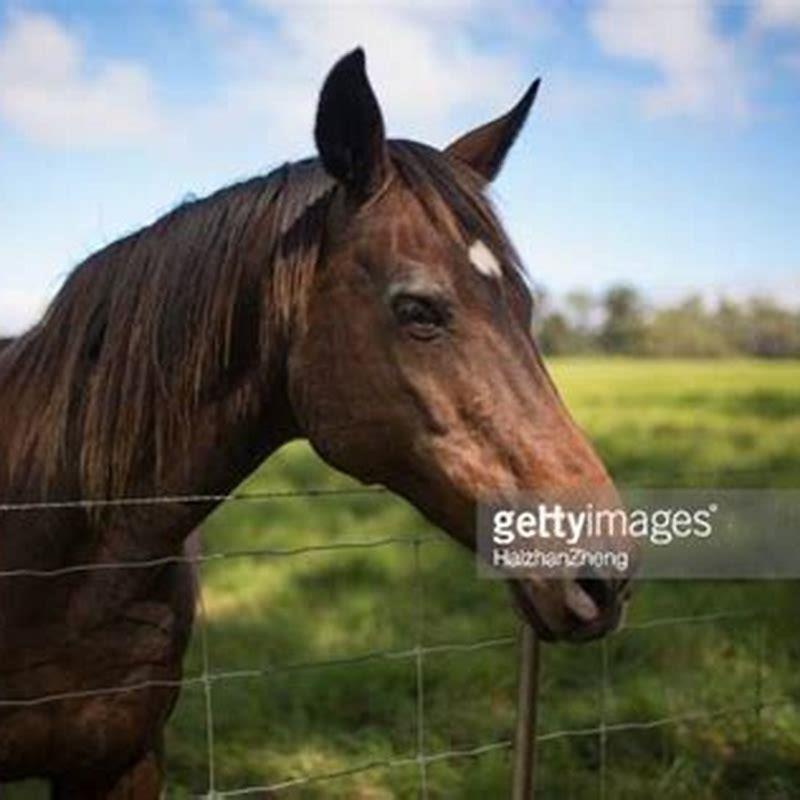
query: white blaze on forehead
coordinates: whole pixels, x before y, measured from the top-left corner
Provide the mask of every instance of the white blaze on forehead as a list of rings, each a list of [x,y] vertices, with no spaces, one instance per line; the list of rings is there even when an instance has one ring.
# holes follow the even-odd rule
[[[481,239],[477,239],[469,249],[469,257],[470,261],[477,271],[486,277],[499,278],[502,276],[502,271],[498,260]]]

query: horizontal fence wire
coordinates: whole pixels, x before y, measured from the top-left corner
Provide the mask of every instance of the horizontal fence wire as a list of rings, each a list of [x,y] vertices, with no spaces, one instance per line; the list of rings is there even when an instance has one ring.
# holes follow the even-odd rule
[[[592,727],[562,729],[536,735],[537,744],[575,737],[598,736],[604,733],[618,733],[650,730],[671,725],[686,724],[752,712],[756,708],[752,705],[740,705],[683,713],[650,720],[616,723]],[[377,759],[337,771],[286,779],[276,783],[249,786],[215,793],[215,797],[244,797],[252,794],[266,796],[285,790],[348,777],[371,771],[412,767],[420,761],[419,757],[402,757],[394,759]],[[512,749],[513,743],[511,739],[504,739],[495,742],[470,748],[448,750],[424,756],[422,760],[427,764],[450,760],[475,758],[490,753]],[[794,701],[787,699],[764,702],[760,709],[776,708],[794,705]]]
[[[511,738],[470,747],[427,753],[424,747],[424,695],[422,691],[423,658],[437,654],[466,653],[512,646],[518,641],[516,636],[502,636],[472,641],[422,645],[422,628],[417,629],[417,641],[413,648],[372,651],[324,660],[297,662],[234,670],[213,671],[208,646],[206,609],[201,607],[203,671],[200,675],[174,680],[150,680],[124,685],[101,687],[22,698],[0,699],[0,708],[38,707],[49,703],[148,690],[154,688],[203,688],[207,726],[208,791],[201,796],[208,798],[270,796],[285,790],[341,779],[371,771],[416,768],[419,772],[422,796],[426,796],[426,766],[441,761],[476,758],[486,754],[513,749]],[[333,772],[289,777],[274,783],[223,790],[217,789],[213,731],[213,687],[220,682],[261,678],[288,673],[348,667],[377,661],[414,660],[417,672],[417,742],[415,755],[372,760]],[[48,578],[107,570],[146,569],[179,563],[195,565],[244,558],[286,558],[319,553],[411,546],[415,553],[415,581],[419,581],[419,548],[422,543],[440,540],[435,534],[403,535],[283,548],[254,548],[195,555],[179,554],[144,560],[79,564],[51,569],[15,569],[0,571],[0,579],[23,578]],[[263,503],[283,500],[388,495],[384,487],[355,487],[351,488],[313,488],[302,490],[237,492],[228,494],[202,494],[10,503],[0,503],[0,512],[49,511],[150,505],[237,502]],[[755,712],[759,716],[764,709],[796,705],[795,700],[784,698],[766,699],[762,698],[760,667],[756,702],[697,710],[653,719],[607,722],[604,698],[600,698],[600,725],[548,731],[538,734],[535,741],[542,743],[574,737],[599,736],[601,750],[600,797],[605,797],[606,775],[606,744],[609,734],[640,731]],[[733,610],[703,614],[665,617],[628,624],[611,637],[662,627],[690,625],[762,618],[762,613],[751,610]],[[677,474],[675,478],[759,476],[763,480],[771,477],[760,469],[727,469]],[[608,678],[608,659],[604,644],[602,693],[606,689]]]
[[[0,503],[0,512],[15,512],[140,506],[145,505],[186,504],[207,504],[233,501],[246,502],[267,502],[284,499],[304,499],[389,494],[388,490],[380,486],[365,486],[345,488],[311,488],[300,490],[280,490],[237,492],[224,494],[210,494],[160,495],[152,496],[41,501],[10,503]]]
[[[508,750],[513,746],[511,740],[501,740],[496,742],[470,748],[449,750],[429,755],[408,757],[377,759],[338,771],[288,779],[280,782],[266,785],[250,786],[231,790],[216,792],[215,797],[240,797],[255,793],[266,797],[280,791],[342,778],[380,769],[396,769],[416,766],[422,763],[427,765],[443,761],[464,758],[473,758],[497,751]]]
[[[179,563],[196,565],[233,559],[262,557],[281,558],[310,554],[361,549],[372,549],[395,545],[412,545],[428,541],[438,541],[437,537],[433,535],[424,536],[400,535],[378,539],[369,539],[300,546],[293,548],[252,548],[197,555],[177,554],[150,559],[125,561],[85,563],[47,570],[24,568],[0,571],[0,578],[13,578],[17,577],[44,578],[56,577],[75,573],[133,569],[146,569]]]
[[[312,487],[295,490],[268,490],[210,494],[179,494],[107,498],[28,501],[0,503],[0,512],[23,512],[114,507],[131,507],[147,505],[184,504],[216,504],[232,501],[259,503],[278,500],[328,498],[355,496],[374,496],[391,494],[390,490],[382,486],[354,486],[350,487]],[[620,485],[633,480],[689,480],[693,478],[757,476],[763,479],[785,476],[785,472],[766,470],[755,467],[727,468],[717,470],[713,469],[651,473],[634,473],[627,478],[623,476],[615,478]]]
[[[359,665],[373,661],[392,661],[417,658],[421,655],[431,655],[474,652],[487,649],[510,646],[516,643],[516,636],[501,636],[466,642],[452,642],[402,649],[373,651],[330,659],[298,662],[254,668],[213,672],[192,677],[173,680],[149,680],[129,684],[42,695],[26,699],[0,699],[0,707],[22,707],[35,706],[60,701],[139,691],[155,688],[189,688],[203,685],[205,681],[214,682],[257,678],[320,669]],[[669,626],[709,623],[729,620],[755,618],[760,616],[757,612],[731,611],[701,615],[681,617],[666,617],[627,625],[609,636],[621,636],[631,632]]]
[[[447,760],[462,758],[473,758],[490,753],[510,749],[512,745],[511,740],[503,740],[472,748],[451,750],[429,755],[388,759],[377,759],[348,768],[333,772],[287,779],[278,783],[246,787],[216,793],[216,797],[240,797],[252,794],[269,795],[280,791],[342,778],[380,769],[396,769],[416,766],[421,763],[426,765]]]
[[[513,645],[517,640],[512,635],[469,642],[455,642],[393,650],[371,651],[355,655],[323,660],[297,662],[253,668],[215,672],[211,671],[193,677],[171,680],[149,680],[129,684],[42,695],[26,699],[0,700],[0,707],[21,708],[61,701],[140,691],[155,688],[186,688],[224,681],[260,678],[305,671],[358,665],[371,662],[406,660],[415,660],[421,656],[454,653],[466,653]]]

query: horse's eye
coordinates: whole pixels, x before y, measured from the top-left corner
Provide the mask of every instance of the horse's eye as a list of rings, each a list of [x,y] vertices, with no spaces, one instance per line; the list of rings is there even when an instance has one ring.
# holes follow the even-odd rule
[[[414,337],[426,339],[435,337],[446,325],[446,316],[442,309],[434,302],[427,298],[409,295],[400,295],[392,302],[392,308],[398,323],[407,329]]]

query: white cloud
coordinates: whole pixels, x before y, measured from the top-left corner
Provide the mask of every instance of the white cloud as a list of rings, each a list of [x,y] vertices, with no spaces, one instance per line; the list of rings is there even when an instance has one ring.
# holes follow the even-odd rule
[[[794,28],[800,30],[800,3],[796,0],[756,0],[753,12],[753,17],[756,27],[763,29],[789,29]]]
[[[756,37],[763,36],[772,32],[780,34],[800,34],[800,0],[756,0],[751,15],[751,28]],[[780,52],[776,59],[777,64],[793,73],[800,75],[800,52],[796,48],[787,52]]]
[[[433,2],[389,0],[377,3],[300,3],[286,0],[250,0],[250,7],[271,24],[259,35],[250,24],[212,0],[202,0],[195,4],[200,22],[215,35],[217,50],[228,70],[227,84],[219,96],[226,106],[227,122],[257,121],[262,109],[270,113],[269,133],[272,140],[309,142],[315,103],[322,80],[335,60],[359,44],[366,49],[370,76],[383,107],[391,135],[416,135],[433,142],[454,134],[453,120],[465,111],[479,108],[485,114],[499,113],[523,91],[529,78],[513,48],[491,50],[475,41],[472,27],[489,8],[484,0],[437,0]],[[520,14],[512,4],[499,4],[497,13]],[[524,17],[532,25],[534,16]]]
[[[83,44],[56,19],[43,13],[19,12],[10,17],[6,31],[0,40],[0,113],[7,123],[32,139],[48,145],[74,147],[113,146],[133,144],[153,137],[160,125],[150,78],[142,66],[122,60],[108,60],[92,70],[88,69]]]
[[[32,292],[0,287],[0,336],[9,335],[18,335],[37,321],[40,317],[46,305],[46,300],[43,295]]]
[[[557,16],[541,3],[520,3],[513,0],[378,0],[374,2],[296,2],[288,0],[248,0],[236,6],[216,0],[186,0],[195,21],[209,36],[210,51],[203,54],[216,68],[219,76],[208,85],[206,99],[164,107],[157,102],[154,83],[144,65],[118,59],[96,60],[78,36],[52,15],[21,10],[10,15],[0,38],[0,118],[28,138],[49,146],[91,148],[134,145],[182,154],[189,143],[194,151],[217,151],[223,137],[237,142],[242,151],[260,146],[269,160],[309,154],[317,94],[324,77],[337,58],[359,44],[366,48],[370,76],[381,101],[390,133],[442,144],[463,130],[464,124],[479,124],[510,106],[534,76],[523,65],[521,44],[554,34]]]
[[[675,2],[632,3],[628,0],[602,0],[589,14],[590,30],[604,51],[613,56],[638,61],[653,68],[659,73],[660,83],[644,90],[642,97],[643,108],[649,115],[660,116],[680,115],[704,117],[722,116],[744,118],[750,111],[742,52],[734,39],[722,35],[715,27],[713,0],[682,0]]]

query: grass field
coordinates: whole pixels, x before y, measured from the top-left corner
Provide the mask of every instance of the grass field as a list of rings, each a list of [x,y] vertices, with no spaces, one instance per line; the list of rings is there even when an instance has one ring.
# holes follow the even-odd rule
[[[513,731],[516,624],[503,585],[475,579],[474,562],[403,503],[388,496],[353,496],[227,504],[205,525],[205,552],[359,542],[430,534],[424,543],[314,552],[292,556],[255,556],[208,562],[203,570],[209,664],[212,672],[263,671],[213,683],[215,788],[221,791],[340,771],[374,762],[414,759],[418,742],[416,645],[435,649],[423,656],[424,752],[429,755],[505,742]],[[630,615],[633,626],[650,620],[734,611],[755,612],[756,616],[625,630],[601,645],[546,647],[540,733],[597,728],[603,716],[610,727],[603,748],[598,733],[551,738],[540,745],[539,789],[541,798],[794,798],[800,796],[800,709],[779,701],[800,699],[800,587],[790,583],[668,583],[648,584],[639,589]],[[559,360],[551,364],[555,378],[576,418],[586,428],[619,482],[629,486],[800,487],[800,363]],[[186,797],[207,791],[208,767],[205,700],[202,685],[185,690],[168,729],[169,797]],[[427,765],[427,785],[430,798],[506,798],[511,755],[503,746],[480,756],[439,760]],[[420,774],[416,763],[404,763],[285,790],[275,797],[374,800],[418,797]],[[281,450],[244,488],[285,490],[349,486],[352,482],[322,465],[303,444]],[[201,643],[197,635],[186,668],[187,678],[202,673]],[[615,732],[616,724],[658,721],[677,716],[678,720]],[[305,663],[362,657],[349,663],[304,669]],[[705,718],[696,713],[732,707],[748,709]],[[499,639],[479,649],[438,647]],[[602,679],[603,658],[609,667],[606,685]],[[751,708],[760,700],[766,705],[759,715]]]

